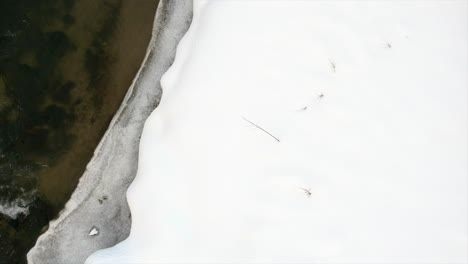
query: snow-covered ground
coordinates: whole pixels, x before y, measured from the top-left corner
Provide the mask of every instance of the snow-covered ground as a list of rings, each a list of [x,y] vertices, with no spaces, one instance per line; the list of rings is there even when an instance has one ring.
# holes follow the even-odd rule
[[[406,263],[467,263],[468,257],[468,1],[237,1],[195,1],[193,24],[179,46],[175,63],[165,75],[162,82],[163,92],[161,103],[146,122],[141,142],[138,175],[128,191],[133,223],[130,237],[115,247],[97,252],[88,259],[88,263]]]

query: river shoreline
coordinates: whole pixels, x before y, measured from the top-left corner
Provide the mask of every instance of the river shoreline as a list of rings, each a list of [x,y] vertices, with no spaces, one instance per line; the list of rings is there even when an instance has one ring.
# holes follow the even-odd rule
[[[26,254],[34,245],[39,235],[47,229],[49,221],[57,217],[70,197],[114,115],[117,111],[145,56],[151,35],[158,0],[141,0],[137,2],[130,0],[73,0],[21,1],[7,0],[0,3],[0,205],[0,263],[26,264]]]
[[[35,246],[28,254],[28,263],[83,263],[90,254],[94,251],[114,245],[127,237],[130,230],[131,216],[126,199],[126,191],[135,176],[138,159],[139,140],[145,120],[158,104],[161,96],[160,79],[173,62],[178,42],[187,30],[191,22],[192,14],[192,4],[189,0],[173,2],[164,0],[159,3],[156,13],[151,40],[143,63],[127,93],[123,102],[112,120],[110,125],[95,151],[92,160],[88,163],[87,168],[80,180],[78,186],[57,219],[50,222],[49,228],[37,241]]]

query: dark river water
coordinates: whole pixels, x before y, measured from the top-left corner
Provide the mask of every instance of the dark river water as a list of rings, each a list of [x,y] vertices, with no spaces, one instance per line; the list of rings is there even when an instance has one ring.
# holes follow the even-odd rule
[[[143,59],[150,37],[157,0],[0,0],[0,263],[25,263],[26,253],[34,244],[38,236],[47,229],[48,222],[57,216],[76,186],[99,141],[122,100]]]

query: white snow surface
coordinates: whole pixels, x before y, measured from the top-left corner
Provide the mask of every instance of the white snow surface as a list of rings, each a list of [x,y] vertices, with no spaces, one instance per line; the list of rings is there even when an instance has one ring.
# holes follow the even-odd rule
[[[464,1],[270,1],[195,0],[194,21],[189,31],[179,45],[175,63],[162,79],[163,94],[161,103],[146,122],[141,141],[138,174],[127,193],[133,222],[130,237],[114,247],[96,252],[86,263],[464,263],[468,262],[468,2]],[[244,119],[250,120],[278,138],[279,142]]]

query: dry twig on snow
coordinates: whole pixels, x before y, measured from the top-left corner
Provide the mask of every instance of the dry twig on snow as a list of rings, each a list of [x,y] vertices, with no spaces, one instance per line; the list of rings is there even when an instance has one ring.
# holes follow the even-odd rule
[[[274,138],[277,142],[280,142],[280,140],[275,136],[269,132],[253,122],[249,120],[244,117],[242,117],[244,120],[255,126],[255,127],[259,129],[270,136],[270,137]]]

